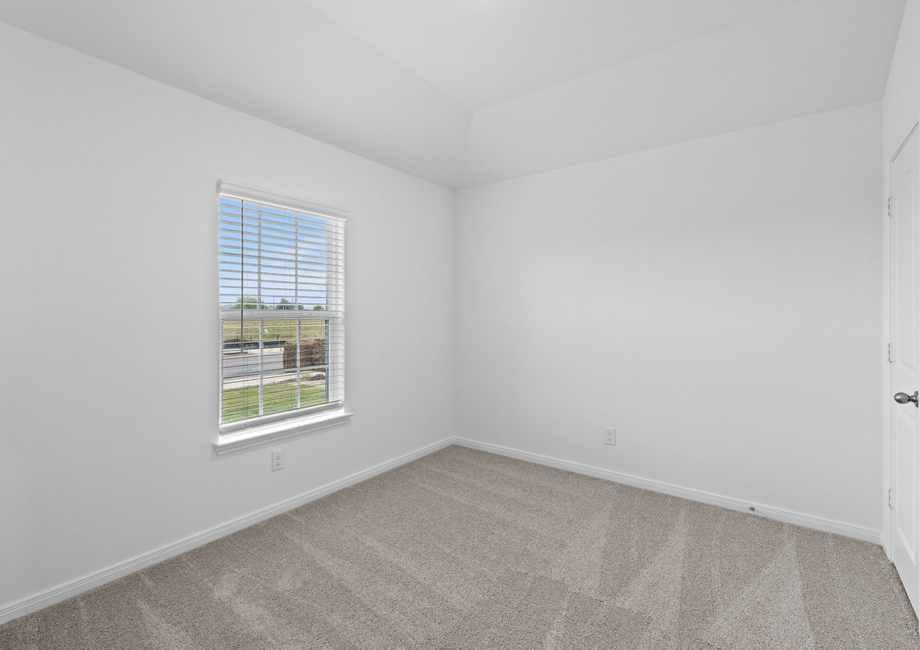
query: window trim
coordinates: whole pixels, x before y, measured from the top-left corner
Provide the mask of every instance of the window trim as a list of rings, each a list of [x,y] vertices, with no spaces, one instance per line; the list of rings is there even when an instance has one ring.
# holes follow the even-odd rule
[[[217,184],[217,195],[222,194],[236,199],[253,201],[270,205],[283,209],[294,209],[298,211],[315,215],[321,217],[332,217],[344,221],[348,220],[349,212],[343,208],[289,197],[251,188],[224,180],[220,180]]]
[[[246,428],[236,432],[219,434],[219,440],[213,444],[214,451],[219,455],[254,447],[299,435],[348,423],[350,418],[354,413],[348,412],[343,408],[339,408],[304,417],[288,418],[277,422]]]
[[[258,446],[279,440],[347,423],[354,413],[345,411],[344,397],[333,402],[222,423],[220,409],[218,409],[218,439],[212,446],[218,455]],[[246,201],[252,201],[323,218],[333,218],[345,223],[350,213],[342,208],[288,197],[252,188],[220,179],[217,184],[218,205],[221,196]],[[262,320],[291,320],[290,312],[276,313],[272,310],[242,310],[243,315]],[[241,310],[218,310],[218,341],[221,340],[224,319],[241,316]],[[334,317],[332,313],[322,310],[310,315],[330,318]],[[222,359],[218,353],[218,382],[222,381]],[[223,385],[219,383],[218,387],[219,395]]]

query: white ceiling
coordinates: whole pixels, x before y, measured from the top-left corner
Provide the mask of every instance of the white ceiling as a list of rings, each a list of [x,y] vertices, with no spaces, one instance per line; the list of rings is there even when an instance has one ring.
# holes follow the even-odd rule
[[[0,0],[2,21],[144,75],[448,187],[467,187],[881,99],[906,0],[493,0],[80,0]]]
[[[699,0],[692,2],[669,0],[440,0],[307,0],[365,41],[474,111],[578,78],[727,27],[802,0]]]

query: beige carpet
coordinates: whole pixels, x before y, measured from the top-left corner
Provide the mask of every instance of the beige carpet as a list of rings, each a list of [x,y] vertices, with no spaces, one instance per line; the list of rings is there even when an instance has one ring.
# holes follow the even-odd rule
[[[434,454],[173,559],[0,627],[0,649],[299,649],[303,648],[548,649],[879,649],[920,648],[914,618],[899,580],[878,546],[455,446]]]

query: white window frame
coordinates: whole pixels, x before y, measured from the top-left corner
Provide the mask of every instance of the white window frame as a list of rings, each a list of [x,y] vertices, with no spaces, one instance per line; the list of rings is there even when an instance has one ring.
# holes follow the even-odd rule
[[[346,423],[353,414],[345,409],[344,396],[344,296],[342,292],[344,285],[344,258],[334,278],[338,289],[334,311],[310,311],[310,316],[317,320],[335,320],[342,335],[336,339],[335,348],[328,352],[339,359],[336,368],[340,382],[334,400],[323,404],[222,423],[223,367],[223,321],[241,319],[250,322],[298,320],[292,317],[295,312],[280,310],[236,310],[225,309],[219,310],[218,325],[218,439],[214,444],[215,453],[221,454],[262,445],[282,439]],[[348,212],[340,208],[283,196],[222,180],[217,183],[218,206],[222,197],[262,204],[332,220],[339,224],[343,231]],[[305,321],[306,313],[297,313]]]

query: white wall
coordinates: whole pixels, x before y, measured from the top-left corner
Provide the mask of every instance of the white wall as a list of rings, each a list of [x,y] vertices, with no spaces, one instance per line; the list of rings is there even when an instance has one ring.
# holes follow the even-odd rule
[[[456,435],[880,531],[881,429],[881,227],[878,217],[880,190],[881,104],[873,103],[457,192],[456,240]],[[603,427],[618,427],[617,446],[602,445]]]
[[[452,435],[453,197],[450,191],[177,90],[0,24],[0,273],[6,316],[1,320],[0,407],[0,610],[12,603],[324,485]],[[223,178],[270,191],[347,208],[347,407],[355,412],[351,425],[285,441],[285,470],[271,473],[269,447],[216,458],[211,447],[217,436],[217,228],[215,182]]]

